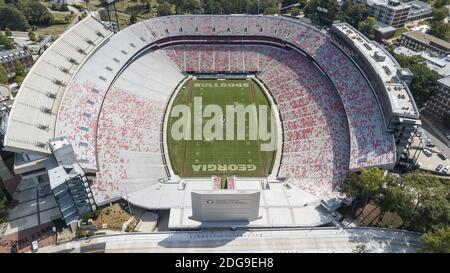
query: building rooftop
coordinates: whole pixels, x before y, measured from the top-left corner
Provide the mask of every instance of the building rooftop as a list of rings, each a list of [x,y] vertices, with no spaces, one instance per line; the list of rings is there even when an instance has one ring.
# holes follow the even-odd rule
[[[352,40],[355,46],[361,53],[365,55],[367,59],[383,82],[387,91],[393,112],[397,113],[413,115],[419,115],[418,111],[411,94],[405,82],[399,78],[399,74],[401,73],[402,69],[395,59],[380,45],[377,43],[368,39],[346,23],[339,24],[335,24],[334,26]]]
[[[440,83],[445,86],[450,88],[450,76],[448,76],[439,80],[437,81]]]
[[[416,0],[409,2],[408,3],[411,7],[410,12],[408,17],[415,16],[416,14],[420,14],[431,13],[432,11],[432,6],[424,2]]]
[[[402,54],[407,56],[411,56],[418,55],[423,57],[426,61],[426,63],[427,67],[437,72],[443,77],[445,77],[450,76],[450,55],[444,57],[440,56],[435,56],[437,55],[431,52],[423,51],[420,52],[414,51],[403,46],[399,46],[393,51],[397,54]]]
[[[402,34],[402,35],[429,45],[431,45],[435,44],[447,49],[448,50],[450,50],[450,43],[447,42],[443,40],[423,32],[417,31],[412,31]]]
[[[247,227],[265,227],[314,226],[329,223],[332,219],[330,215],[321,207],[321,198],[293,187],[288,184],[277,182],[269,182],[265,179],[261,178],[235,178],[235,188],[230,193],[253,191],[261,191],[259,210],[260,219],[247,223]],[[183,179],[178,182],[160,183],[154,187],[130,194],[128,199],[132,204],[149,209],[158,209],[171,208],[169,223],[169,227],[174,228],[197,228],[205,225],[207,223],[201,223],[191,219],[192,212],[191,199],[191,192],[201,190],[211,191],[215,188],[212,181],[209,177],[204,179]],[[226,194],[227,190],[216,190]],[[223,223],[224,228],[231,223]],[[220,223],[215,223],[215,225],[220,225]]]
[[[405,9],[406,8],[411,7],[409,4],[403,3],[398,0],[367,0],[367,4],[370,5],[389,6],[390,9],[399,10]]]

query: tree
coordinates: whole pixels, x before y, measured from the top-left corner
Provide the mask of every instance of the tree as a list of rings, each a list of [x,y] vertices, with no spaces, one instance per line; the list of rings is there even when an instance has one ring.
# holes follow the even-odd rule
[[[34,32],[30,30],[28,33],[29,39],[34,42],[37,40],[36,37],[35,33]]]
[[[7,37],[13,36],[12,35],[12,33],[10,29],[9,28],[5,28],[5,31],[4,32]]]
[[[164,3],[159,4],[157,8],[158,15],[161,16],[171,15],[172,14],[172,10],[170,4],[166,2],[162,2]]]
[[[437,8],[433,9],[432,16],[432,20],[435,21],[443,21],[446,17],[447,19],[448,13],[449,15],[449,10],[445,7],[439,7],[441,8]]]
[[[8,83],[8,74],[6,70],[3,66],[4,65],[0,65],[0,84],[4,84]]]
[[[304,9],[308,2],[308,0],[300,0],[298,1],[300,5],[298,6],[302,9]]]
[[[366,19],[368,15],[368,11],[366,6],[361,4],[353,5],[351,1],[346,1],[341,7],[337,16],[339,20],[346,22],[353,26],[353,27],[358,28],[359,23],[365,20]]]
[[[307,4],[305,8],[305,14],[310,18],[317,21],[319,24],[323,24],[328,25],[332,24],[338,14],[339,6],[336,0],[310,0]]]
[[[279,9],[276,7],[266,7],[264,10],[264,14],[267,15],[272,15],[277,14],[279,13]]]
[[[362,33],[368,38],[373,40],[375,37],[375,32],[377,24],[376,18],[369,16],[364,21],[360,22],[358,26],[358,30]]]
[[[25,16],[14,7],[10,5],[4,5],[0,6],[0,29],[8,28],[12,30],[17,30],[22,31],[27,29],[30,27]]]
[[[450,42],[450,25],[444,22],[438,21],[432,21],[430,25],[430,28],[427,33],[431,35],[444,40],[448,42]]]
[[[291,8],[290,12],[292,16],[298,16],[300,13],[300,9],[296,7],[292,8]]]
[[[130,17],[129,24],[130,25],[132,25],[136,23],[137,21],[137,17],[135,13],[132,13]]]
[[[385,185],[386,187],[381,190],[381,194],[376,197],[375,202],[380,209],[382,213],[381,218],[383,218],[386,212],[396,212],[402,207],[409,201],[409,199],[403,189],[400,185],[401,183],[398,178],[390,174],[385,177]]]
[[[14,48],[14,44],[13,43],[8,37],[1,33],[0,34],[0,45],[3,45],[5,49],[12,49]]]
[[[88,6],[90,2],[90,0],[83,0],[83,2],[85,2],[86,9],[88,9]]]
[[[447,228],[441,228],[436,231],[437,232],[432,233],[430,232],[423,235],[420,238],[424,245],[422,249],[420,249],[421,252],[430,253],[450,253],[450,227],[445,227]]]
[[[379,194],[384,181],[384,172],[377,168],[373,168],[369,169],[361,168],[361,174],[359,175],[355,173],[350,173],[347,177],[342,187],[342,192],[358,201],[363,201],[364,205],[367,205],[369,199]]]
[[[14,79],[16,83],[20,86],[24,80],[24,77],[22,76],[16,75]]]
[[[178,10],[177,13],[188,14],[198,14],[202,13],[202,8],[199,0],[184,0],[180,3],[182,4],[177,5]]]
[[[449,225],[450,213],[450,204],[447,198],[449,194],[449,188],[442,183],[438,178],[419,172],[414,172],[402,176],[402,184],[405,192],[407,192],[410,196],[410,200],[404,206],[400,207],[398,213],[404,222],[403,227],[409,230],[424,232],[435,230],[442,227],[446,227]]]
[[[450,5],[450,0],[436,0],[434,3],[434,8],[439,8],[443,7],[447,5]]]
[[[21,77],[25,77],[26,73],[26,69],[24,65],[20,60],[17,60],[14,62],[16,74],[16,78],[17,76]]]
[[[17,9],[22,12],[25,17],[28,21],[29,24],[34,24],[40,26],[49,26],[54,24],[54,18],[52,14],[48,11],[46,7],[41,4],[37,1],[33,0],[18,0],[16,4]]]
[[[411,83],[409,87],[412,94],[415,100],[419,107],[422,107],[431,96],[436,92],[437,88],[437,80],[441,78],[438,73],[428,68],[424,63],[424,59],[420,56],[407,56],[399,54],[400,55],[394,54],[394,56],[402,67],[410,69],[414,75]]]

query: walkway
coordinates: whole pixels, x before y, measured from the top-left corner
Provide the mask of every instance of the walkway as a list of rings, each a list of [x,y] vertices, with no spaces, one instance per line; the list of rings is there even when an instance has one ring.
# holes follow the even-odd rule
[[[96,237],[86,240],[79,240],[52,247],[43,248],[39,252],[176,252],[351,252],[355,250],[357,245],[364,244],[368,252],[415,252],[421,245],[418,239],[419,234],[396,230],[373,228],[340,229],[336,228],[318,228],[314,229],[282,229],[243,231],[245,230],[229,231],[177,232],[145,233],[131,233]]]

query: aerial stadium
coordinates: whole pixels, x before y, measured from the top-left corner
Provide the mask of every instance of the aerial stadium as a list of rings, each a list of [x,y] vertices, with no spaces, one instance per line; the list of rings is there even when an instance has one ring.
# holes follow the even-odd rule
[[[412,76],[410,71],[402,68],[382,46],[369,40],[347,23],[335,23],[327,32],[298,20],[282,16],[223,15],[187,15],[158,17],[137,23],[115,33],[101,22],[96,13],[75,25],[54,42],[36,62],[21,86],[10,114],[4,142],[5,149],[16,153],[15,172],[25,177],[48,175],[48,181],[66,224],[75,221],[91,210],[122,199],[136,206],[151,210],[170,210],[169,227],[173,229],[196,229],[204,227],[309,227],[326,225],[333,221],[332,211],[347,199],[339,191],[348,173],[367,167],[393,168],[408,146],[411,133],[420,123],[418,110],[408,88]]]

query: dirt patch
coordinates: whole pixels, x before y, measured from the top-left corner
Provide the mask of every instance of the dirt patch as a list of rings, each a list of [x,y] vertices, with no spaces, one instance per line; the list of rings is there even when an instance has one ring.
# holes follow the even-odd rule
[[[339,213],[341,213],[344,218],[352,218],[357,225],[362,226],[380,227],[397,229],[402,226],[403,222],[399,215],[395,213],[387,212],[383,215],[383,214],[379,208],[375,203],[371,201],[363,208],[362,204],[355,206],[355,210],[352,210],[352,206],[350,206],[339,209]]]
[[[123,208],[119,203],[117,203],[110,206],[100,209],[101,210],[97,218],[93,220],[93,224],[99,229],[121,230],[124,223],[130,219],[131,215],[126,211]]]

